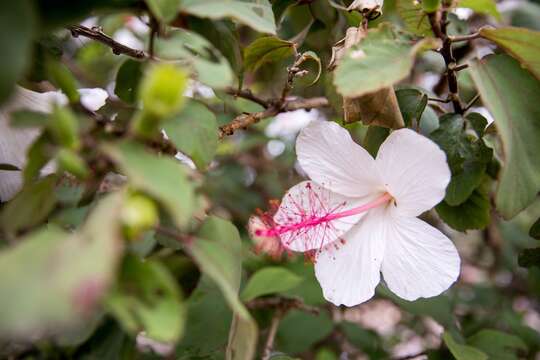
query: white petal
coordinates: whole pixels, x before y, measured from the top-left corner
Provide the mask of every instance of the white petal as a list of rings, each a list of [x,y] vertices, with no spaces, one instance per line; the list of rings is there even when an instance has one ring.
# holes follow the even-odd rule
[[[376,160],[381,176],[387,190],[396,200],[396,209],[401,215],[416,216],[438,204],[445,197],[445,190],[450,180],[450,170],[448,166],[445,153],[431,140],[409,129],[401,129],[393,132],[380,147]]]
[[[378,175],[374,160],[368,152],[353,141],[348,131],[334,122],[314,121],[302,130],[297,139],[296,148],[299,164],[312,180],[337,193],[353,197],[361,197],[385,190]]]
[[[90,110],[95,111],[99,110],[103,106],[104,106],[108,97],[108,93],[104,89],[98,88],[82,88],[77,90],[81,96],[80,100],[83,105]]]
[[[345,244],[337,243],[329,245],[316,257],[315,270],[316,276],[323,290],[324,298],[336,305],[354,306],[366,301],[374,295],[375,289],[380,280],[380,269],[385,249],[385,228],[382,213],[385,209],[376,209],[371,211],[354,227],[344,235]]]
[[[351,198],[337,194],[310,181],[304,181],[292,187],[284,196],[278,210],[274,216],[274,222],[280,226],[292,226],[322,218],[327,215],[350,209],[370,201],[369,198]],[[301,252],[314,249],[321,249],[326,245],[335,241],[357,223],[365,213],[349,216],[303,227],[281,234],[280,238],[284,246],[291,250]]]
[[[452,242],[440,231],[419,219],[408,217],[395,217],[389,224],[387,234],[387,245],[382,267],[382,272],[389,289],[401,298],[412,301],[421,297],[430,297],[438,295],[449,288],[458,277],[460,270],[460,260],[458,252]]]
[[[53,103],[57,101],[57,96],[56,92],[39,93],[17,86],[13,95],[10,99],[0,110],[0,163],[5,163],[17,166],[18,168],[23,169],[26,162],[26,156],[28,148],[39,134],[39,129],[15,128],[10,126],[12,112],[23,109],[45,112],[49,112]],[[21,171],[0,171],[0,200],[7,201],[11,199],[20,188],[22,184]],[[43,175],[54,171],[54,167],[48,166],[41,171]]]

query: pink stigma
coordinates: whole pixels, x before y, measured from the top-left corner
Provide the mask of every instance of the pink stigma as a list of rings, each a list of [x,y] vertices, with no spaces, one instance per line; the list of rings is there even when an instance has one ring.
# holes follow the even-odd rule
[[[322,227],[325,230],[335,231],[331,223],[334,220],[360,214],[374,208],[378,207],[387,203],[394,198],[389,194],[385,192],[383,195],[368,203],[345,211],[337,211],[345,205],[344,203],[332,210],[326,209],[325,205],[325,201],[315,194],[310,194],[310,208],[302,212],[300,218],[295,218],[296,221],[288,224],[278,225],[264,229],[259,229],[255,230],[255,235],[267,237],[281,237],[281,235],[288,234],[288,238],[305,237],[308,230]],[[322,209],[326,211],[318,211]],[[314,205],[312,203],[319,203]]]

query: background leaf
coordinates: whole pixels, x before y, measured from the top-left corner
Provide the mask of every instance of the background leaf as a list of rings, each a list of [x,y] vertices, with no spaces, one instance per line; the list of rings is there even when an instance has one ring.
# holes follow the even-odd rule
[[[540,189],[540,159],[537,155],[540,151],[540,142],[536,141],[540,138],[540,83],[525,70],[521,68],[518,62],[505,55],[497,55],[471,63],[471,74],[484,103],[494,116],[497,128],[503,144],[505,160],[501,173],[495,201],[498,209],[505,218],[511,218],[531,203]]]
[[[266,267],[253,274],[250,278],[242,292],[241,297],[243,301],[248,301],[257,297],[273,293],[280,293],[291,289],[297,286],[303,280],[300,277],[284,268],[278,267]]]
[[[182,10],[186,12],[197,16],[218,19],[226,17],[230,17],[263,33],[276,34],[276,27],[271,5],[268,0],[207,0],[203,2],[196,0],[182,0]]]

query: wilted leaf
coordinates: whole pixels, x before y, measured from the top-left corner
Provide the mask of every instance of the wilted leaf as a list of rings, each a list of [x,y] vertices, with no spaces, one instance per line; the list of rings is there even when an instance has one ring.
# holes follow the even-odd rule
[[[401,36],[396,35],[388,25],[382,25],[378,28],[370,30],[366,38],[359,44],[352,47],[341,60],[336,69],[334,80],[338,92],[347,97],[354,97],[364,95],[392,85],[408,76],[413,66],[416,54],[420,51],[438,47],[439,43],[433,39],[427,38],[414,43]]]
[[[218,19],[226,17],[230,17],[260,32],[272,34],[276,34],[276,27],[271,5],[268,0],[207,0],[203,1],[197,0],[183,0],[181,8],[184,12],[201,17],[206,17],[214,19]]]
[[[443,335],[443,339],[445,343],[454,357],[458,360],[487,360],[488,356],[481,351],[473,347],[457,343],[449,332],[445,332]]]
[[[195,101],[190,101],[186,106],[181,113],[169,119],[164,125],[164,129],[167,135],[177,149],[191,158],[199,169],[205,169],[212,160],[217,150],[218,136],[218,125],[214,114],[204,105]]]
[[[34,233],[19,241],[16,246],[3,250],[0,254],[0,286],[4,294],[0,299],[0,332],[3,338],[10,337],[28,339],[29,333],[34,336],[59,335],[85,325],[94,315],[102,298],[114,279],[115,271],[122,252],[122,240],[120,236],[119,210],[122,206],[123,194],[117,193],[102,200],[94,209],[83,227],[78,233],[68,234],[52,226]]]
[[[198,34],[182,29],[184,30],[171,30],[166,36],[156,39],[155,44],[155,51],[157,56],[163,59],[181,61],[189,65],[195,73],[197,80],[209,86],[216,88],[223,88],[232,85],[233,79],[233,73],[230,66],[225,58],[212,45],[212,44]]]
[[[142,146],[132,142],[127,141],[113,145],[111,144],[104,147],[104,149],[113,159],[128,178],[130,184],[153,197],[164,206],[174,220],[177,226],[182,227],[186,225],[190,219],[195,205],[195,201],[193,185],[188,181],[186,171],[184,167],[179,161],[166,157],[159,157],[148,152]]]
[[[303,279],[285,268],[277,267],[267,267],[258,271],[250,277],[250,278],[242,292],[241,297],[243,301],[248,301],[257,297],[273,293],[280,293],[291,289],[297,286]]]
[[[483,102],[494,116],[497,129],[502,140],[505,158],[504,164],[500,174],[500,178],[495,201],[498,209],[505,218],[513,217],[532,202],[540,189],[540,144],[538,140],[540,136],[540,83],[525,70],[521,68],[518,62],[505,55],[497,55],[472,62],[470,68],[473,79],[480,93]]]
[[[153,260],[142,261],[133,256],[129,256],[124,259],[118,285],[107,299],[107,306],[123,327],[134,335],[144,330],[146,336],[157,341],[173,343],[179,340],[183,333],[185,318],[185,310],[180,290],[175,279],[161,263]]]
[[[255,71],[264,64],[271,63],[275,63],[286,59],[294,55],[295,49],[295,43],[280,39],[274,36],[268,36],[257,39],[244,49],[244,65],[247,70]]]
[[[508,53],[515,58],[539,80],[540,80],[540,32],[523,28],[507,27],[494,29],[492,28],[485,28],[481,29],[480,34],[484,38],[494,42]]]

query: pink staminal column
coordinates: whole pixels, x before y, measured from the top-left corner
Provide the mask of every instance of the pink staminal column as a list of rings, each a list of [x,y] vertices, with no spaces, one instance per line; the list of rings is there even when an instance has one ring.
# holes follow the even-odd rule
[[[254,231],[255,235],[261,237],[272,238],[279,237],[284,234],[289,233],[299,233],[303,234],[310,229],[316,228],[322,225],[331,225],[331,222],[335,220],[360,214],[369,210],[383,205],[389,202],[393,199],[391,195],[386,192],[376,199],[368,203],[348,210],[332,212],[332,211],[322,214],[315,214],[311,212],[305,216],[299,221],[288,224],[276,224],[275,226],[266,228],[259,228]]]

